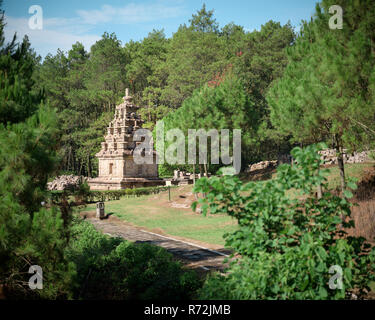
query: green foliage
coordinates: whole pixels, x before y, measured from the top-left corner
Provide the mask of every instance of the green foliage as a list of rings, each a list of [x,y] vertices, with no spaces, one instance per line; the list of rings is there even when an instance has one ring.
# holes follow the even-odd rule
[[[1,42],[0,61],[2,65],[0,77],[1,116],[0,127],[0,278],[0,284],[3,288],[7,297],[30,298],[66,298],[70,296],[68,287],[71,277],[74,273],[74,266],[67,262],[65,255],[68,233],[66,229],[60,212],[55,208],[42,208],[42,201],[46,200],[47,196],[45,188],[49,176],[56,169],[56,142],[59,138],[56,113],[47,106],[42,103],[42,94],[32,94],[38,91],[35,87],[32,78],[35,61],[26,37],[21,45],[15,43],[15,37],[12,43],[3,48],[3,17],[0,17],[0,36]],[[28,281],[31,276],[28,272],[31,265],[38,265],[42,267],[44,274],[43,290],[31,291],[28,287]]]
[[[170,95],[175,99],[181,93],[181,97],[176,101],[175,105],[183,104],[176,112],[163,118],[170,128],[179,128],[186,132],[188,128],[219,129],[224,128],[231,129],[242,128],[242,153],[244,162],[255,162],[259,160],[275,156],[289,147],[288,142],[276,135],[271,135],[270,128],[268,107],[265,99],[265,95],[272,81],[280,77],[287,63],[285,48],[291,45],[294,39],[294,32],[289,24],[282,26],[278,23],[270,21],[259,32],[245,33],[241,27],[231,24],[225,26],[220,34],[213,32],[199,32],[192,27],[181,27],[171,40],[170,46],[178,45],[176,51],[169,49],[173,57],[167,56],[166,64],[171,65],[171,71],[168,78],[168,84],[163,91],[163,97]],[[200,43],[190,45],[189,39],[203,40],[211,45],[204,45]],[[219,50],[225,56],[217,56],[208,52],[211,48],[215,51]],[[216,59],[208,61],[201,61],[202,56]],[[212,48],[215,45],[224,47]],[[183,42],[183,46],[178,43]]]
[[[125,88],[125,64],[126,58],[121,47],[121,42],[119,41],[114,33],[110,34],[104,33],[101,40],[97,41],[91,48],[90,53],[90,59],[88,59],[84,67],[85,77],[83,82],[88,92],[84,92],[85,95],[88,95],[99,103],[109,111],[112,111],[111,106],[113,107],[124,94]]]
[[[32,77],[35,63],[37,59],[31,48],[27,36],[23,39],[22,43],[16,43],[16,36],[11,43],[5,44],[3,36],[4,28],[4,13],[0,11],[0,32],[1,36],[0,43],[0,124],[15,123],[23,121],[35,111],[37,105],[42,98],[43,94],[37,90],[33,90],[34,86],[34,81]]]
[[[309,23],[305,22],[297,39],[295,45],[288,50],[288,57],[290,62],[282,78],[274,84],[267,97],[271,108],[271,122],[278,132],[294,141],[307,144],[323,141],[328,142],[337,150],[341,179],[341,188],[344,193],[346,183],[343,156],[343,148],[353,149],[373,147],[373,130],[375,113],[374,109],[375,67],[375,42],[373,36],[373,29],[375,25],[375,17],[372,10],[373,4],[372,0],[360,1],[340,0],[342,1],[324,0],[316,8],[315,16]],[[332,17],[329,11],[330,5],[339,5],[345,10],[343,29],[329,29],[329,21]]]
[[[270,117],[269,106],[266,100],[266,96],[273,82],[282,76],[285,68],[288,64],[287,49],[291,47],[295,39],[295,34],[292,26],[288,23],[282,26],[279,22],[275,22],[271,20],[263,25],[259,31],[248,33],[242,41],[236,41],[242,45],[238,50],[240,56],[233,59],[233,71],[243,82],[246,92],[254,102],[260,122],[255,136],[258,143],[253,145],[251,149],[252,155],[250,160],[253,162],[269,159],[269,160],[277,158],[281,154],[287,154],[292,148],[285,137],[279,135],[271,125]]]
[[[63,226],[63,221],[58,210],[54,209],[47,210],[41,207],[41,201],[46,200],[45,185],[48,177],[55,165],[55,159],[51,148],[54,141],[54,114],[45,109],[40,109],[37,114],[28,119],[25,123],[12,124],[6,128],[0,126],[0,140],[2,147],[0,153],[0,209],[0,256],[2,262],[0,268],[0,283],[5,286],[8,296],[54,298],[69,296],[68,285],[70,277],[74,272],[74,268],[65,261],[64,250],[68,236]],[[30,265],[40,265],[43,269],[44,275],[44,289],[31,293],[27,286],[27,282],[29,278],[28,269]]]
[[[207,11],[205,6],[207,5],[203,4],[202,9],[197,12],[197,14],[193,14],[191,20],[189,20],[191,28],[195,31],[202,32],[214,33],[218,33],[219,29],[219,25],[213,17],[214,10]]]
[[[81,165],[86,167],[86,172],[89,177],[94,177],[98,175],[98,160],[95,155],[100,151],[101,145],[102,140],[103,142],[103,137],[106,133],[108,124],[113,118],[113,112],[104,112],[98,119],[92,122],[88,128],[74,132],[72,135],[76,149],[75,154]]]
[[[354,1],[344,0],[338,1],[324,0],[317,6],[315,15],[310,22],[305,22],[295,43],[288,51],[289,64],[280,80],[275,82],[267,97],[271,108],[271,120],[273,125],[281,135],[291,136],[293,140],[307,144],[322,141],[333,142],[333,146],[338,149],[342,147],[356,148],[371,145],[374,138],[370,131],[374,124],[374,104],[375,44],[373,34],[375,23],[372,1]],[[327,11],[331,5],[340,5],[344,10],[344,22],[343,29],[330,30],[328,22],[332,15]]]
[[[167,47],[169,40],[166,38],[163,30],[153,30],[141,42],[135,42],[131,41],[125,45],[123,49],[129,62],[126,66],[126,76],[129,83],[134,94],[135,101],[152,107],[160,105],[160,90],[163,86],[164,80],[160,73],[160,65],[166,60]]]
[[[243,183],[235,176],[221,176],[208,179],[204,178],[197,181],[194,192],[204,192],[207,196],[193,205],[201,204],[203,213],[225,213],[237,219],[239,227],[235,233],[226,235],[226,242],[241,258],[233,260],[226,276],[215,275],[207,281],[201,293],[202,298],[217,299],[344,299],[351,290],[358,290],[357,294],[361,295],[374,277],[375,257],[375,250],[370,250],[363,238],[348,237],[343,228],[353,228],[354,222],[350,219],[351,205],[347,198],[351,196],[349,192],[343,197],[337,196],[328,191],[325,177],[326,171],[319,168],[322,161],[317,151],[323,147],[314,145],[304,149],[298,148],[293,149],[292,154],[296,161],[296,165],[282,165],[277,168],[277,177],[269,181]],[[327,286],[331,275],[328,271],[332,265],[339,265],[344,272],[342,289],[332,290]],[[315,196],[316,189],[320,183],[325,191],[320,199]],[[300,196],[293,198],[287,193],[292,189]],[[356,186],[351,183],[350,188]]]
[[[174,261],[171,255],[165,249],[147,244],[134,244],[118,238],[110,238],[100,233],[90,224],[86,222],[78,222],[73,228],[73,237],[69,252],[69,257],[77,266],[77,274],[75,280],[78,288],[73,292],[76,299],[141,299],[168,300],[189,299],[193,297],[200,284],[198,277],[193,271],[186,271],[182,269],[180,263]]]
[[[35,76],[41,89],[45,90],[48,103],[57,108],[60,126],[62,134],[59,152],[62,159],[61,169],[65,171],[71,171],[81,175],[95,176],[97,172],[97,162],[94,154],[98,152],[105,128],[113,115],[113,108],[124,94],[126,84],[125,67],[126,57],[120,42],[115,35],[104,33],[103,37],[92,46],[90,52],[86,52],[82,44],[77,42],[67,54],[59,50],[55,56],[50,54],[44,59],[43,64],[39,65]]]
[[[54,170],[56,166],[56,156],[54,150],[58,136],[56,118],[56,114],[47,107],[41,107],[35,114],[24,122],[6,126],[0,125],[0,140],[2,147],[0,150],[0,178],[1,184],[0,189],[3,194],[10,193],[14,195],[19,203],[27,210],[31,212],[40,208],[40,202],[44,200],[44,190],[48,177]]]
[[[213,79],[216,74],[223,71],[229,62],[225,58],[226,51],[224,39],[220,37],[215,33],[197,31],[192,28],[184,26],[180,26],[179,30],[175,33],[169,43],[166,57],[166,61],[162,66],[164,74],[167,74],[166,85],[163,89],[161,97],[163,104],[172,108],[176,108],[180,107],[184,100],[190,97],[194,91]]]
[[[56,114],[46,107],[40,107],[36,113],[25,121],[5,127],[0,124],[0,143],[2,147],[0,151],[0,247],[0,284],[5,285],[8,297],[31,298],[68,298],[70,277],[74,274],[74,267],[66,261],[64,250],[66,246],[68,233],[64,227],[64,222],[59,211],[55,208],[47,209],[41,207],[41,202],[47,200],[47,194],[45,188],[49,175],[54,172],[56,165],[55,145],[57,129]],[[44,289],[32,292],[28,289],[27,282],[30,277],[28,270],[31,265],[38,265],[42,267],[44,274]]]
[[[256,107],[251,99],[247,96],[241,81],[234,76],[228,76],[220,85],[213,87],[206,85],[199,90],[195,91],[191,98],[185,100],[181,108],[166,116],[163,120],[166,132],[171,129],[181,129],[186,138],[185,146],[188,146],[188,129],[203,129],[207,131],[214,129],[218,130],[219,135],[221,129],[230,129],[230,137],[232,140],[233,129],[242,129],[242,150],[243,154],[251,154],[250,149],[256,144],[255,133],[259,124],[259,118]],[[160,170],[164,170],[164,167],[170,167],[170,165],[160,165]],[[171,143],[166,142],[165,147],[167,149]],[[197,158],[199,153],[197,149]],[[210,163],[210,158],[207,162]]]
[[[82,43],[77,43],[66,53],[59,49],[55,55],[49,54],[42,63],[36,60],[37,70],[30,76],[37,85],[33,92],[41,90],[45,91],[47,103],[58,110],[59,123],[62,133],[59,149],[59,155],[62,159],[60,169],[80,175],[97,176],[97,161],[95,156],[103,136],[102,131],[108,123],[107,117],[113,114],[114,105],[121,101],[125,87],[129,87],[135,103],[142,107],[139,112],[145,122],[144,127],[153,130],[157,121],[167,116],[173,110],[180,108],[184,101],[190,98],[195,90],[203,88],[206,84],[219,85],[230,71],[242,81],[246,93],[253,104],[251,111],[260,121],[251,123],[252,129],[258,128],[256,132],[251,131],[244,133],[260,143],[252,144],[251,153],[244,154],[245,161],[255,161],[274,157],[278,153],[289,152],[289,145],[270,129],[265,95],[271,82],[280,76],[287,62],[285,50],[294,40],[294,32],[289,24],[282,26],[278,23],[270,21],[263,26],[260,31],[245,32],[243,27],[230,23],[220,29],[214,17],[213,10],[207,10],[205,5],[194,14],[187,25],[182,24],[172,37],[166,38],[163,30],[154,30],[139,42],[131,41],[122,46],[115,34],[104,33],[101,39],[94,44],[87,53]],[[166,172],[171,172],[169,168],[164,168]]]
[[[85,184],[81,184],[78,190],[68,191],[70,190],[58,191],[52,191],[51,194],[52,201],[55,203],[61,203],[61,199],[64,199],[70,195],[73,195],[84,201],[86,203],[90,203],[100,201],[107,201],[118,200],[122,197],[138,197],[147,195],[156,194],[160,192],[167,191],[169,187],[160,186],[154,187],[132,188],[117,190],[93,191],[90,190],[86,182]]]

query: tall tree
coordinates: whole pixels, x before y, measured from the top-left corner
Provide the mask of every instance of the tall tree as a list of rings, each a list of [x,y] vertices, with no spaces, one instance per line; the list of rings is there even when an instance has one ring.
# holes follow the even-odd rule
[[[223,27],[220,32],[220,36],[223,37],[226,44],[225,48],[227,52],[227,58],[232,63],[239,59],[235,59],[243,55],[246,44],[248,37],[243,27],[235,24],[232,22]]]
[[[124,93],[126,85],[125,64],[126,64],[124,52],[121,47],[121,42],[119,41],[114,33],[110,34],[104,33],[101,40],[98,41],[91,47],[89,59],[85,67],[85,71],[86,75],[85,80],[85,87],[87,88],[89,97],[97,103],[101,103],[104,110],[109,111],[113,110],[115,105]]]
[[[95,129],[95,122],[105,113],[113,112],[114,106],[124,94],[126,83],[126,67],[127,59],[120,42],[114,34],[106,34],[87,52],[82,44],[77,42],[66,54],[59,49],[55,56],[48,54],[38,71],[37,76],[40,80],[40,87],[45,89],[48,103],[57,108],[60,125],[63,133],[60,142],[59,154],[62,160],[60,168],[64,171],[73,172],[77,174],[91,174],[93,170],[93,164],[90,157],[83,153],[82,143],[88,142],[80,139],[92,125]],[[98,131],[93,130],[90,135],[91,140],[93,134]]]
[[[0,286],[8,297],[20,297],[41,296],[45,298],[67,297],[68,291],[67,285],[73,272],[72,266],[68,263],[64,252],[67,244],[67,218],[64,222],[60,211],[55,208],[48,209],[43,207],[43,202],[47,201],[46,183],[49,176],[56,168],[56,143],[59,138],[59,134],[56,113],[42,102],[43,94],[34,95],[34,87],[32,76],[36,61],[26,37],[21,44],[16,42],[16,38],[9,44],[4,44],[4,17],[1,11],[0,16],[0,60],[1,64],[0,83],[1,118],[0,127],[0,270]],[[44,285],[43,290],[33,291],[28,288],[29,268],[32,264],[43,267],[44,277]]]
[[[126,72],[127,80],[130,84],[136,101],[143,103],[147,102],[147,96],[143,102],[141,97],[148,95],[144,91],[149,91],[151,87],[163,86],[163,83],[154,75],[158,72],[159,65],[165,61],[166,57],[168,40],[166,38],[163,30],[153,30],[141,42],[135,42],[131,41],[125,45],[124,49],[129,60],[129,62],[126,66]],[[153,101],[156,103],[159,101]]]
[[[33,77],[34,65],[37,60],[35,53],[30,48],[30,44],[27,37],[24,38],[21,44],[16,44],[14,37],[11,43],[5,44],[4,41],[3,29],[5,25],[3,13],[0,13],[1,22],[0,25],[1,36],[0,41],[0,90],[1,94],[0,99],[0,123],[6,124],[7,122],[12,123],[16,123],[24,120],[34,112],[37,104],[42,99],[42,92],[34,89],[34,81]]]
[[[211,10],[207,11],[206,6],[204,3],[201,9],[201,10],[197,11],[197,13],[192,15],[192,18],[189,20],[191,28],[195,31],[206,33],[218,33],[219,31],[219,26],[213,16],[214,14],[214,10]]]
[[[292,26],[288,23],[284,25],[274,21],[270,21],[262,26],[260,30],[247,33],[238,43],[242,45],[237,50],[236,55],[231,58],[231,62],[233,65],[233,70],[243,82],[247,93],[254,100],[258,114],[262,120],[261,124],[258,128],[257,137],[260,143],[253,146],[252,153],[257,155],[256,159],[252,158],[257,161],[268,159],[273,159],[279,155],[290,150],[289,143],[275,134],[270,123],[269,116],[269,108],[266,99],[266,95],[272,82],[281,77],[288,62],[286,50],[294,43],[295,35]],[[239,37],[237,30],[237,38]]]
[[[194,90],[199,88],[213,78],[216,73],[220,72],[225,68],[227,64],[224,40],[218,35],[215,21],[212,16],[212,11],[207,13],[204,7],[197,15],[193,15],[189,26],[181,25],[170,41],[165,63],[163,67],[168,77],[166,86],[163,90],[162,99],[165,105],[174,108],[180,107],[183,101],[187,98],[191,96]]]
[[[314,18],[309,23],[305,23],[297,40],[295,46],[288,51],[288,55],[290,62],[282,78],[273,86],[267,99],[271,106],[271,119],[274,127],[279,129],[280,133],[291,136],[294,141],[305,143],[326,140],[337,150],[342,190],[346,186],[343,156],[344,147],[354,148],[367,146],[374,122],[375,111],[374,104],[375,58],[375,45],[374,36],[375,18],[372,1],[354,1],[344,0],[338,1],[324,0],[317,6]],[[344,9],[343,24],[343,29],[329,29],[329,21],[332,16],[328,10],[333,5],[339,5]]]
[[[210,86],[207,84],[200,89],[195,91],[192,96],[184,101],[182,106],[174,112],[169,114],[163,119],[165,127],[165,132],[171,129],[179,128],[188,138],[188,129],[195,129],[197,130],[202,129],[208,131],[212,129],[218,130],[219,135],[221,129],[229,129],[230,138],[233,139],[233,129],[241,129],[241,149],[242,153],[241,156],[246,155],[250,157],[255,155],[251,151],[257,143],[256,133],[259,125],[259,118],[254,101],[246,93],[243,83],[235,75],[228,73],[221,83],[215,86]],[[210,146],[213,142],[209,138],[208,145],[208,156],[207,163],[210,164]],[[219,168],[220,164],[210,167],[215,170]],[[247,161],[252,160],[249,158],[241,160]],[[188,140],[184,145],[188,148]],[[168,142],[165,147],[168,148],[169,144]],[[196,153],[198,157],[199,150]]]

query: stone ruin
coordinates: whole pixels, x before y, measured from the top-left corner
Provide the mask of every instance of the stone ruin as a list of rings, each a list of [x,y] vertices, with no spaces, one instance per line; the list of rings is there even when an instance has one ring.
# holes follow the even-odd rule
[[[344,153],[343,155],[344,161],[344,163],[362,163],[366,162],[371,161],[370,156],[371,151],[366,151],[349,153],[348,150],[343,149]],[[337,159],[336,150],[334,149],[326,149],[318,152],[321,156],[322,161],[323,160],[325,165],[337,164]]]
[[[271,168],[276,168],[278,164],[278,161],[276,160],[272,160],[274,161],[264,161],[250,165],[246,171],[247,172],[252,172],[260,170],[263,170]]]
[[[269,170],[275,168],[279,165],[283,163],[289,163],[287,164],[293,163],[293,159],[291,155],[281,155],[277,160],[267,161],[263,161],[253,164],[249,165],[245,172],[251,173],[263,170]],[[344,150],[344,156],[343,154],[344,163],[362,163],[366,162],[373,161],[370,157],[371,151],[367,151],[359,152],[348,153],[347,150]],[[327,149],[319,151],[321,158],[324,162],[324,165],[328,165],[337,164],[337,158],[335,149]]]
[[[155,186],[164,184],[164,181],[158,177],[158,167],[156,163],[156,152],[152,150],[153,158],[153,164],[135,164],[133,157],[134,150],[141,142],[133,142],[133,136],[136,130],[142,127],[143,121],[136,113],[139,107],[132,104],[132,98],[128,93],[128,89],[126,89],[126,96],[123,98],[124,102],[116,107],[114,119],[109,124],[104,142],[102,142],[100,152],[95,155],[99,160],[99,174],[97,178],[89,179],[88,182],[91,190],[115,190],[138,187]]]
[[[87,180],[87,178],[82,176],[68,175],[62,175],[57,177],[51,182],[47,182],[47,189],[50,190],[75,190],[79,188],[79,186]]]
[[[195,174],[183,171],[178,170],[174,170],[174,175],[172,179],[165,179],[166,183],[166,185],[184,185],[193,184],[194,180],[195,179],[199,179],[204,176],[206,175],[204,174]],[[208,177],[212,176],[210,175],[212,174],[208,173]]]

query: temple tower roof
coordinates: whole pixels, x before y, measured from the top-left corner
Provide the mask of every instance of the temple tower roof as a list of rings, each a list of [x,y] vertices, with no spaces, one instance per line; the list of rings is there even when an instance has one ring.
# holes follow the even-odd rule
[[[132,153],[136,146],[136,142],[133,142],[133,136],[135,131],[141,128],[144,121],[136,113],[139,107],[132,104],[132,98],[129,94],[129,89],[126,89],[125,95],[121,104],[116,106],[114,118],[109,124],[105,138],[105,142],[102,143],[102,147],[99,153],[96,154],[97,157],[110,156],[118,156],[130,154]]]

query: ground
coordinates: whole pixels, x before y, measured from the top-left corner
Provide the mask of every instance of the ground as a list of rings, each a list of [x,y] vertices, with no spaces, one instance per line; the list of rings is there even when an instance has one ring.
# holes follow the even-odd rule
[[[115,201],[105,202],[106,213],[122,220],[134,226],[138,226],[158,234],[166,235],[200,244],[208,248],[222,248],[225,243],[223,235],[236,229],[237,222],[227,215],[209,215],[205,217],[191,209],[191,203],[196,200],[192,192],[192,185],[171,188],[170,202],[168,191],[157,194],[135,198],[125,198]],[[347,176],[354,177],[360,181],[358,195],[366,193],[365,198],[357,201],[360,205],[353,208],[353,216],[357,226],[354,234],[364,236],[371,241],[375,236],[375,171],[373,162],[362,164],[349,164],[345,166]],[[329,166],[330,172],[327,178],[329,183],[329,187],[334,189],[340,187],[340,178],[337,166]],[[257,180],[263,178],[267,179],[275,175],[275,172],[268,172],[263,176],[258,172],[256,176]],[[81,210],[87,212],[95,212],[95,204],[91,204]],[[247,176],[243,178],[248,180],[252,177]],[[370,182],[374,179],[374,187]],[[362,185],[366,181],[366,185]]]
[[[82,211],[81,216],[85,219],[93,224],[98,230],[107,235],[115,237],[120,237],[124,239],[138,243],[147,243],[163,247],[168,251],[173,254],[176,259],[183,262],[186,267],[191,268],[203,273],[212,270],[223,270],[226,265],[223,260],[230,255],[231,251],[217,245],[215,246],[195,241],[194,242],[178,237],[173,238],[149,231],[126,222],[112,215],[106,216],[106,219],[96,219],[95,212],[86,212]]]
[[[178,259],[184,262],[189,267],[206,271],[214,269],[219,270],[223,268],[223,260],[231,252],[224,248],[223,234],[236,230],[236,221],[226,215],[212,215],[204,216],[197,212],[193,212],[190,206],[195,199],[191,185],[171,189],[170,201],[168,191],[157,194],[135,198],[123,198],[117,201],[105,202],[105,208],[108,219],[100,220],[95,219],[95,204],[91,204],[80,209],[80,214],[94,224],[97,229],[112,236],[119,236],[131,241],[142,242],[147,242],[164,247]],[[364,236],[370,241],[375,238],[375,170],[373,162],[364,164],[352,164],[346,165],[346,174],[359,180],[359,187],[355,194],[354,202],[360,204],[353,208],[353,217],[355,221],[356,227],[353,233],[357,236]],[[329,188],[337,188],[341,185],[337,166],[329,166],[330,172],[328,178]],[[270,179],[276,172],[267,172],[263,179]],[[368,298],[374,299],[375,284],[371,284],[372,291]],[[262,175],[257,173],[256,180],[262,179]],[[249,180],[252,178],[246,175],[245,180]]]
[[[165,235],[170,235],[176,238],[184,239],[213,249],[218,248],[222,248],[225,243],[223,236],[224,234],[235,230],[237,222],[230,217],[225,215],[212,215],[204,216],[196,212],[193,212],[189,205],[196,199],[192,193],[192,185],[188,185],[175,188],[171,188],[171,201],[169,201],[168,191],[154,195],[144,196],[136,198],[125,198],[115,201],[105,202],[105,208],[106,214],[112,215],[125,221],[133,225],[145,228],[146,230]],[[82,210],[88,212],[95,211],[95,204],[91,204]]]

